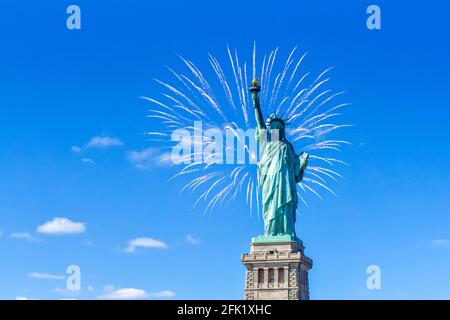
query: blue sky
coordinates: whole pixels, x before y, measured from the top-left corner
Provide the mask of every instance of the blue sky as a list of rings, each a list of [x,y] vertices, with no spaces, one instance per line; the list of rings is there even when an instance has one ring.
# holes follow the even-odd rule
[[[146,117],[149,105],[137,97],[156,92],[152,79],[167,77],[166,65],[180,66],[177,53],[203,63],[209,51],[225,59],[226,43],[242,52],[250,52],[254,40],[263,52],[278,47],[288,50],[298,44],[300,51],[309,53],[307,68],[317,71],[333,65],[333,85],[348,92],[346,97],[353,105],[345,114],[347,122],[355,124],[351,138],[353,145],[342,152],[342,157],[352,166],[344,170],[345,179],[333,185],[338,197],[326,194],[324,201],[311,198],[309,208],[301,208],[297,230],[314,262],[310,275],[311,299],[450,299],[450,208],[449,105],[450,46],[447,20],[448,4],[418,5],[411,2],[259,1],[244,3],[240,1],[207,2],[181,1],[74,1],[82,10],[82,30],[69,32],[65,24],[68,1],[59,2],[3,0],[0,7],[0,216],[0,299],[13,299],[20,297],[54,299],[71,297],[89,299],[112,294],[143,294],[151,298],[208,299],[239,299],[243,297],[244,271],[239,255],[249,250],[249,239],[262,231],[262,219],[249,215],[242,200],[220,208],[204,216],[202,210],[192,210],[193,196],[179,193],[180,184],[167,182],[175,169],[157,166],[144,170],[136,168],[127,158],[128,152],[144,150],[150,146],[143,132],[150,130],[151,122]],[[80,266],[82,273],[82,290],[75,295],[65,292],[65,269],[72,264]],[[374,2],[382,8],[382,30],[371,31],[366,28],[366,7]],[[366,267],[373,264],[381,266],[381,290],[368,291],[366,287]],[[153,248],[136,247],[135,252],[126,252],[130,241],[143,237],[161,241]],[[64,221],[56,217],[66,218],[65,234],[54,234]],[[82,147],[81,152],[74,152],[73,145]],[[118,291],[125,288],[132,288],[139,291]]]

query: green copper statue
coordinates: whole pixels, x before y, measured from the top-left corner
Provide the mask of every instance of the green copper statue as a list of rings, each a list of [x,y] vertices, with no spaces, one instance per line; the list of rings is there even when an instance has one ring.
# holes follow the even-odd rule
[[[264,236],[255,238],[254,241],[269,241],[278,239],[292,241],[299,241],[296,235],[295,230],[296,212],[298,201],[296,186],[303,178],[304,171],[308,163],[309,156],[305,151],[297,155],[291,143],[286,140],[285,131],[285,121],[273,114],[264,122],[258,94],[261,90],[258,80],[254,79],[250,88],[258,128],[257,131],[257,138],[260,148],[260,159],[258,167],[259,173],[259,180],[262,191],[262,211],[264,222]]]

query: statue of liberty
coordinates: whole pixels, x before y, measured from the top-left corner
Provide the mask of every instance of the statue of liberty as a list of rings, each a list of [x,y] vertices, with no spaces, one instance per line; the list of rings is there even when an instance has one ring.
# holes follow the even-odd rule
[[[257,126],[257,138],[260,149],[260,160],[258,165],[259,181],[262,190],[262,212],[264,223],[264,235],[253,239],[256,241],[269,241],[273,240],[290,241],[298,241],[295,230],[296,212],[298,201],[296,184],[302,180],[305,169],[308,163],[309,156],[305,151],[297,155],[292,145],[286,138],[286,133],[285,129],[286,121],[274,114],[270,115],[266,122],[264,122],[258,94],[261,90],[258,80],[254,78],[250,90],[254,107]]]

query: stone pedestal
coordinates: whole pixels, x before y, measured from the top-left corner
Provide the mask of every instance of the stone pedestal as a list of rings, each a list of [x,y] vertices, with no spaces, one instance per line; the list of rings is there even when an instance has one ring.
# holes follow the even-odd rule
[[[243,254],[241,260],[246,268],[245,295],[245,300],[309,300],[309,294],[308,272],[312,267],[312,260],[304,255],[304,247],[300,240],[292,241],[275,240],[277,239],[261,241],[261,238],[254,238],[251,247],[250,253]]]

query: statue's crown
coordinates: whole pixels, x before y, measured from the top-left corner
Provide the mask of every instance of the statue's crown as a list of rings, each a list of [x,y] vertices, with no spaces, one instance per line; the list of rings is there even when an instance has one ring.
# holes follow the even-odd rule
[[[286,123],[285,120],[284,120],[275,113],[273,113],[267,118],[266,123],[266,125],[269,127],[271,123],[276,121],[281,122],[285,127]]]

